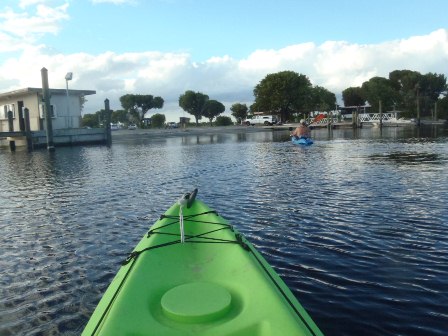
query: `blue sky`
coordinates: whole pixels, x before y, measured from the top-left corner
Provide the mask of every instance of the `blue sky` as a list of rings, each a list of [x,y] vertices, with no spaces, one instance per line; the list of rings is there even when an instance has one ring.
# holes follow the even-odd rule
[[[223,102],[228,107],[234,102],[253,103],[252,89],[268,73],[291,70],[307,75],[313,84],[323,86],[339,96],[342,90],[350,86],[356,86],[374,76],[387,76],[390,71],[404,69],[447,74],[448,54],[448,0],[417,1],[413,0],[344,1],[256,0],[61,0],[2,0],[0,7],[0,91],[40,85],[40,68],[48,67],[51,87],[65,87],[64,76],[69,70],[75,74],[70,86],[79,89],[94,89],[98,94],[89,98],[84,112],[89,113],[99,110],[105,98],[109,98],[113,109],[120,108],[118,98],[125,93],[142,93],[162,96],[166,100],[165,108],[157,112],[166,114],[168,120],[176,120],[179,113],[178,96],[188,89],[199,91]]]

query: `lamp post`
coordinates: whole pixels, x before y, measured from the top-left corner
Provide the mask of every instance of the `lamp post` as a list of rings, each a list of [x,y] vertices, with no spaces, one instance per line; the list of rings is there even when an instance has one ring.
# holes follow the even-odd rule
[[[71,125],[71,121],[72,119],[70,115],[69,100],[68,82],[70,79],[71,81],[73,77],[73,73],[72,72],[68,72],[65,77],[66,83],[66,89],[67,107],[67,114],[68,122],[67,127],[68,129]]]

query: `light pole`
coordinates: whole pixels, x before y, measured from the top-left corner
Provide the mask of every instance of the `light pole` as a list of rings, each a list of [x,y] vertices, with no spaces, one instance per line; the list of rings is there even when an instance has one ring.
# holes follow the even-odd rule
[[[68,82],[70,79],[71,81],[73,77],[73,73],[72,72],[68,72],[65,77],[66,83],[66,89],[67,107],[67,113],[68,123],[67,127],[68,129],[71,125],[71,123],[72,119],[70,115],[69,100]]]

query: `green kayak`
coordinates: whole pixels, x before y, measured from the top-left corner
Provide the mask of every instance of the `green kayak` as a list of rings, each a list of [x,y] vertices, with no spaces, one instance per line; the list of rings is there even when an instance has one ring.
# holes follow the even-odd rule
[[[282,280],[246,238],[216,212],[197,199],[197,190],[185,195],[161,216],[126,259],[100,301],[84,330],[82,335],[208,335],[212,336],[321,335],[322,333]]]

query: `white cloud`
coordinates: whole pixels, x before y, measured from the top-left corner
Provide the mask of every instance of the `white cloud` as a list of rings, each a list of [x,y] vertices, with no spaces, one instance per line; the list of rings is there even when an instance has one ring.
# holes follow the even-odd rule
[[[256,50],[246,59],[240,61],[240,68],[245,70],[252,71],[272,69],[272,71],[276,71],[280,67],[286,67],[290,66],[295,67],[302,65],[303,66],[309,66],[310,62],[309,56],[311,56],[316,47],[313,43],[304,43],[302,44],[294,45],[283,48],[279,50]]]
[[[90,1],[94,4],[111,4],[118,5],[125,4],[129,4],[133,5],[136,4],[136,0],[92,0]]]
[[[43,4],[53,2],[53,0],[20,0],[19,3],[19,7],[24,9],[25,8],[30,6],[34,6],[38,4]]]
[[[448,75],[446,65],[448,61],[448,30],[441,29],[427,35],[369,45],[353,44],[342,41],[329,41],[322,44],[306,43],[290,46],[277,50],[257,50],[243,59],[237,60],[228,56],[214,57],[200,63],[194,62],[188,53],[165,53],[152,51],[120,54],[108,52],[97,55],[83,53],[67,54],[47,54],[45,46],[21,45],[22,52],[20,56],[10,58],[0,65],[0,91],[7,91],[19,88],[41,85],[40,70],[45,66],[49,71],[50,87],[65,88],[65,72],[72,71],[74,75],[69,87],[76,89],[92,89],[97,91],[96,95],[87,97],[88,101],[85,107],[85,113],[92,113],[104,107],[104,99],[109,98],[112,109],[120,109],[119,97],[127,93],[151,94],[165,98],[165,107],[158,113],[164,113],[168,120],[175,120],[182,112],[177,103],[179,95],[190,89],[202,92],[226,104],[228,114],[230,105],[236,102],[251,103],[253,99],[252,90],[267,74],[285,70],[290,70],[307,75],[313,84],[323,86],[338,95],[347,87],[358,86],[375,75],[386,77],[392,70],[409,69],[423,73],[434,72]]]
[[[35,8],[35,13],[31,13],[26,11],[16,12],[11,8],[7,8],[0,12],[0,52],[22,50],[27,48],[37,42],[40,37],[45,34],[57,34],[60,29],[60,25],[61,21],[70,19],[67,13],[68,3],[55,7],[51,7],[41,3],[45,1],[38,1],[26,0],[19,4],[24,7],[31,5],[38,4]]]

